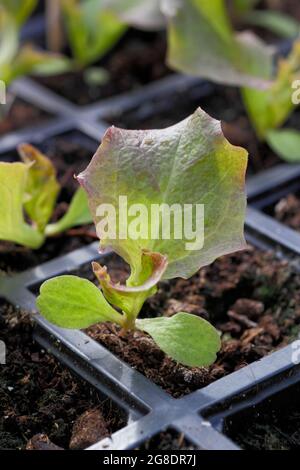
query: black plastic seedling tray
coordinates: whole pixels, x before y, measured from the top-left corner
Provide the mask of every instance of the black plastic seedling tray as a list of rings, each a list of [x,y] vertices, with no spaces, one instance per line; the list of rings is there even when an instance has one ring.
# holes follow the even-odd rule
[[[290,248],[295,254],[300,255],[300,233],[278,221],[273,217],[267,214],[267,208],[276,203],[283,197],[300,190],[300,165],[282,164],[274,168],[267,170],[252,178],[248,182],[248,196],[252,207],[248,213],[248,225],[259,231],[262,236],[271,237],[276,242],[289,250]]]
[[[45,348],[50,351],[61,361],[128,412],[128,425],[108,438],[96,444],[91,449],[137,449],[150,438],[166,430],[183,434],[187,442],[198,449],[221,450],[237,450],[238,446],[223,434],[223,420],[244,408],[250,407],[266,398],[300,380],[300,366],[292,362],[293,349],[291,345],[180,399],[173,398],[141,374],[117,358],[105,348],[80,331],[59,329],[47,322],[37,313],[35,317],[35,338]],[[3,137],[0,142],[0,159],[15,149],[16,145],[24,141],[41,144],[46,140],[66,133],[75,132],[98,143],[108,125],[105,116],[124,113],[142,104],[149,115],[155,115],[157,104],[165,93],[170,95],[196,88],[199,99],[211,94],[214,89],[212,85],[198,79],[172,75],[166,78],[135,91],[84,107],[78,107],[57,95],[30,79],[20,79],[13,84],[12,91],[20,98],[53,115],[49,121],[38,126],[17,131]],[[278,255],[292,259],[295,269],[299,269],[300,235],[274,221],[261,212],[257,202],[276,187],[300,176],[300,167],[282,166],[248,181],[249,200],[253,205],[248,211],[246,226],[249,241],[258,247],[276,250]],[[98,242],[80,249],[19,274],[0,278],[0,296],[16,306],[35,312],[36,291],[43,281],[57,275],[75,270],[98,257]],[[38,35],[40,22],[36,20],[35,30]]]
[[[128,426],[115,433],[112,437],[94,445],[92,449],[136,449],[145,441],[162,431],[171,429],[184,434],[186,441],[200,449],[238,449],[221,431],[222,419],[229,414],[234,414],[244,408],[253,406],[260,401],[300,380],[300,366],[293,363],[292,359],[294,350],[292,345],[285,348],[180,399],[172,398],[149,380],[114,356],[104,347],[94,341],[83,332],[71,330],[64,330],[51,325],[36,313],[35,339],[45,348],[50,351],[61,361],[128,412],[130,419]],[[99,257],[97,243],[13,277],[1,279],[0,286],[0,296],[12,303],[27,310],[35,311],[35,293],[41,282],[56,275],[73,271],[82,265]],[[250,237],[252,242],[261,247],[260,242]],[[100,256],[103,262],[109,253]]]

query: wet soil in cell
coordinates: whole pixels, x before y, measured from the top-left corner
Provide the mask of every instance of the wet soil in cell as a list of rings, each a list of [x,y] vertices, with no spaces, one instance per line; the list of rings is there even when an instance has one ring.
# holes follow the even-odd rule
[[[248,173],[256,173],[282,162],[267,145],[259,141],[246,114],[242,100],[238,90],[234,88],[217,86],[211,87],[199,82],[199,84],[175,89],[171,96],[167,94],[143,103],[125,112],[117,111],[105,117],[108,122],[118,127],[132,129],[160,129],[176,124],[190,115],[200,106],[205,111],[213,117],[222,121],[222,125],[225,136],[232,144],[246,148],[249,153],[249,160]],[[299,123],[299,114],[297,110],[289,119],[288,126],[300,130]],[[209,94],[205,96],[204,89],[209,90]]]
[[[170,450],[197,450],[197,448],[190,443],[185,439],[184,434],[176,432],[172,430],[167,430],[169,431],[162,432],[156,435],[149,440],[145,442],[142,446],[140,446],[138,450],[148,451],[155,450],[163,450],[161,451]]]
[[[299,450],[300,446],[300,402],[299,398],[300,388],[298,384],[285,391],[265,400],[260,404],[236,414],[230,417],[225,420],[224,430],[227,435],[244,449],[255,450]]]
[[[4,116],[0,115],[0,135],[4,135],[23,128],[27,127],[31,127],[37,124],[40,124],[48,118],[50,118],[50,114],[47,113],[20,99],[15,99],[10,108]]]
[[[283,198],[272,207],[271,215],[272,215],[280,222],[284,224],[297,231],[300,231],[300,196],[299,192],[295,194],[290,194]]]
[[[108,97],[129,91],[143,86],[148,83],[159,79],[170,73],[165,63],[166,51],[166,40],[165,33],[152,33],[130,30],[120,41],[118,45],[102,60],[95,66],[103,67],[108,75],[106,82],[102,85],[89,85],[85,77],[84,73],[80,71],[69,73],[57,77],[38,78],[39,82],[46,86],[58,94],[79,105],[86,105]]]
[[[0,307],[0,339],[5,342],[7,351],[6,360],[6,365],[0,365],[1,370],[0,379],[0,449],[23,449],[27,446],[41,449],[56,446],[66,449],[89,445],[109,435],[124,425],[124,414],[115,408],[110,400],[102,397],[91,387],[74,376],[51,356],[41,349],[32,339],[32,322],[26,313],[15,309],[11,305],[1,302]],[[39,434],[45,435],[43,439],[40,438]]]
[[[57,171],[58,179],[62,188],[55,211],[53,215],[53,222],[60,219],[66,213],[70,201],[73,195],[79,186],[74,176],[84,169],[89,163],[97,147],[97,143],[78,133],[74,132],[52,138],[36,146],[48,156],[52,160]],[[33,250],[5,242],[0,242],[0,271],[11,273],[25,270],[54,258],[70,252],[92,242],[96,239],[94,228],[92,225],[87,227],[71,230],[64,234],[52,238],[48,238],[43,246],[37,250]],[[12,161],[19,161],[18,157],[16,153],[9,155],[5,155],[5,160]],[[0,160],[4,159],[1,155]]]
[[[157,294],[148,300],[144,306],[141,315],[145,317],[170,316],[180,311],[184,311],[207,319],[221,332],[222,348],[215,363],[208,368],[189,368],[176,363],[169,358],[158,348],[150,337],[138,331],[121,335],[117,326],[109,324],[98,324],[88,329],[87,333],[106,347],[120,358],[142,373],[173,396],[177,398],[189,393],[241,368],[286,345],[295,338],[300,330],[300,279],[287,262],[276,259],[273,254],[250,247],[245,251],[220,258],[210,266],[202,269],[189,280],[179,279],[161,283]],[[122,269],[119,259],[113,258],[107,265],[110,273],[115,281],[124,281],[128,275],[128,269]],[[95,280],[88,264],[75,274]]]

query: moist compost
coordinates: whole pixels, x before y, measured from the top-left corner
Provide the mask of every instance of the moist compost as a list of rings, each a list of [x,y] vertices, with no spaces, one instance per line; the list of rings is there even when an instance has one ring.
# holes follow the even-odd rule
[[[89,335],[176,398],[180,397],[209,384],[261,358],[275,350],[284,346],[297,337],[300,327],[300,279],[287,262],[279,260],[273,254],[250,247],[246,250],[229,256],[222,257],[211,265],[202,269],[189,280],[179,279],[161,283],[157,294],[144,305],[141,317],[170,316],[180,311],[184,311],[207,319],[221,332],[222,348],[215,363],[207,368],[191,368],[180,365],[168,358],[156,345],[150,337],[140,331],[132,332],[120,336],[118,327],[107,323],[95,325],[86,331]],[[129,269],[123,270],[117,258],[113,258],[111,262],[107,263],[109,271],[115,281],[125,279]],[[93,280],[90,266],[86,266],[78,274]]]
[[[95,66],[103,67],[108,75],[107,80],[103,85],[89,85],[86,80],[82,71],[73,72],[54,77],[48,77],[38,78],[38,81],[58,94],[79,105],[86,105],[102,99],[138,88],[148,83],[162,78],[170,72],[165,64],[166,50],[166,40],[165,33],[152,33],[130,30],[113,50]]]
[[[27,313],[15,309],[10,305],[3,302],[0,306],[0,339],[5,341],[7,350],[6,365],[0,365],[0,449],[50,448],[54,445],[65,449],[72,448],[81,448],[94,443],[107,436],[124,425],[124,417],[113,406],[110,400],[101,398],[95,390],[75,377],[35,343],[32,338],[33,325]]]
[[[57,171],[58,179],[62,188],[53,217],[52,222],[54,222],[62,217],[66,213],[70,201],[73,195],[79,186],[74,176],[87,167],[98,144],[86,137],[78,133],[71,133],[50,139],[37,147],[47,155],[52,161]],[[9,273],[22,271],[36,266],[41,263],[48,261],[56,257],[61,256],[92,242],[97,239],[93,225],[77,229],[76,228],[56,237],[48,238],[43,246],[38,250],[33,250],[6,242],[0,241],[0,276],[2,271]],[[18,160],[16,153],[6,156],[11,161]]]
[[[299,384],[266,400],[260,404],[226,419],[224,429],[226,434],[244,449],[255,450],[295,450],[300,448],[300,433],[299,429],[300,419],[300,406],[299,397],[300,387]],[[243,425],[247,421],[247,426]]]
[[[2,118],[0,115],[0,135],[4,135],[22,128],[34,126],[36,124],[40,124],[44,121],[51,116],[47,113],[20,99],[16,99],[13,103],[7,115]]]

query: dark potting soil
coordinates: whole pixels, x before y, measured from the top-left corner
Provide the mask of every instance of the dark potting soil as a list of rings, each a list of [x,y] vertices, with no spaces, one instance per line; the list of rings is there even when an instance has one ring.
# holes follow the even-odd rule
[[[172,430],[167,430],[169,431],[162,432],[156,435],[149,440],[145,442],[142,446],[140,446],[138,450],[148,451],[155,450],[163,450],[161,451],[170,450],[197,450],[197,448],[190,443],[185,439],[184,434],[181,434]]]
[[[8,113],[4,118],[0,117],[0,135],[4,135],[6,134],[26,127],[33,126],[36,124],[41,124],[42,121],[50,117],[51,116],[47,113],[20,99],[16,99],[12,105]]]
[[[88,329],[87,333],[93,338],[103,344],[112,352],[160,386],[173,396],[177,398],[196,390],[259,359],[275,350],[284,346],[297,337],[300,330],[300,280],[286,261],[280,261],[272,254],[250,247],[245,251],[220,258],[210,266],[202,269],[188,281],[181,279],[160,283],[158,293],[147,301],[141,313],[143,317],[170,316],[180,311],[184,311],[208,319],[222,334],[222,348],[215,363],[208,368],[189,368],[176,363],[166,356],[155,344],[149,336],[137,331],[120,336],[118,327],[110,324],[98,324]],[[128,269],[123,270],[117,258],[113,258],[107,265],[110,273],[115,281],[124,281]],[[76,274],[95,280],[88,264]]]
[[[271,213],[278,221],[286,225],[295,230],[300,231],[300,197],[299,193],[297,194],[290,194],[283,198],[274,206],[271,208],[273,209]]]
[[[300,448],[300,386],[298,384],[265,400],[260,404],[231,416],[225,420],[224,430],[227,435],[244,449],[253,450],[295,450]]]
[[[50,355],[40,348],[32,339],[32,332],[33,328],[31,319],[25,312],[18,310],[3,302],[0,306],[0,339],[5,342],[7,351],[6,360],[6,365],[0,365],[0,449],[23,449],[27,446],[31,448],[49,448],[49,443],[65,449],[72,448],[86,447],[106,437],[124,425],[124,418],[123,413],[116,409],[110,400],[102,398],[93,388],[76,378]],[[48,445],[43,447],[43,441],[49,440]],[[37,434],[46,435],[43,440]]]
[[[250,154],[248,172],[255,173],[281,162],[279,158],[266,144],[259,142],[248,118],[238,90],[231,87],[214,86],[211,93],[203,98],[203,84],[176,89],[172,95],[160,96],[123,113],[119,112],[106,116],[108,122],[118,127],[132,129],[158,129],[168,127],[181,121],[193,113],[199,106],[214,118],[222,121],[223,130],[226,137],[232,144],[246,148]],[[296,111],[289,121],[289,126],[299,128],[299,115]]]
[[[60,76],[43,78],[38,78],[38,81],[60,95],[79,105],[86,105],[102,99],[138,88],[148,83],[159,79],[170,73],[165,63],[166,53],[166,40],[165,33],[152,33],[130,30],[121,40],[117,46],[102,60],[95,66],[99,67],[103,67],[108,75],[107,81],[102,85],[90,85],[86,82],[83,71],[68,73]]]
[[[70,133],[47,140],[37,147],[42,151],[52,160],[57,171],[58,179],[61,185],[62,190],[59,196],[58,203],[52,220],[53,222],[61,218],[67,210],[72,196],[78,187],[78,182],[74,179],[74,175],[85,169],[89,163],[98,144],[79,133]],[[37,250],[33,250],[5,242],[0,242],[0,270],[10,273],[22,271],[31,268],[56,257],[63,255],[92,242],[97,239],[93,226],[89,226],[68,231],[68,232],[53,238],[48,238],[43,246]],[[5,155],[5,159],[10,161],[19,160],[17,155],[14,153],[9,156]]]

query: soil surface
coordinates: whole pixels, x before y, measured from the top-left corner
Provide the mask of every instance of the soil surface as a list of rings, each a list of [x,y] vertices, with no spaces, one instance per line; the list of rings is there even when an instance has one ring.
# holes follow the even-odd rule
[[[34,126],[36,124],[41,124],[41,121],[46,119],[50,117],[50,115],[43,111],[24,101],[20,99],[16,99],[13,103],[7,115],[3,119],[0,115],[0,135],[4,135],[11,132],[18,130],[22,128]]]
[[[130,30],[121,40],[117,46],[102,60],[95,66],[99,67],[103,67],[108,74],[108,78],[105,84],[101,85],[89,85],[81,71],[65,74],[60,76],[43,78],[38,78],[38,81],[60,95],[79,105],[86,105],[96,101],[102,99],[134,89],[161,78],[170,73],[165,64],[166,50],[166,40],[165,33],[152,33]]]
[[[60,365],[53,357],[39,348],[32,338],[32,322],[27,314],[14,308],[7,304],[1,303],[0,308],[0,339],[6,343],[7,352],[6,365],[0,365],[0,449],[51,449],[54,445],[65,449],[72,448],[82,448],[92,444],[109,435],[124,425],[124,418],[113,406],[110,400],[101,398],[95,390],[72,375],[69,370]]]
[[[225,420],[225,429],[226,434],[243,448],[250,450],[299,450],[300,446],[300,406],[299,397],[300,389],[299,384],[264,401],[259,405],[255,406],[232,417]],[[247,426],[244,425],[247,421]]]
[[[53,222],[59,219],[64,215],[68,208],[69,203],[74,193],[78,187],[78,182],[74,179],[74,175],[85,169],[89,163],[96,149],[98,144],[79,133],[70,133],[46,141],[41,145],[36,146],[52,160],[57,171],[58,179],[63,189],[60,194],[58,199],[58,203],[52,218]],[[33,250],[5,242],[0,242],[0,271],[11,273],[25,270],[54,258],[70,252],[94,241],[97,239],[93,225],[92,226],[71,230],[64,234],[52,238],[48,238],[43,246],[38,250]],[[11,161],[18,161],[18,155],[14,153],[6,157]]]
[[[191,444],[187,442],[183,434],[180,434],[172,430],[168,431],[162,432],[152,438],[146,442],[141,446],[140,446],[138,450],[148,451],[155,450],[163,450],[161,451],[170,450],[197,450],[197,448]]]
[[[115,354],[175,397],[180,397],[202,387],[259,359],[275,350],[284,346],[297,337],[300,327],[300,279],[286,262],[277,260],[272,253],[264,252],[250,247],[245,251],[220,258],[210,266],[204,268],[189,280],[180,279],[161,283],[157,294],[147,301],[141,313],[143,317],[170,316],[180,311],[184,311],[208,319],[222,334],[222,348],[215,363],[208,368],[189,368],[175,363],[160,350],[149,336],[137,331],[120,336],[118,327],[110,324],[99,324],[88,329],[87,333],[93,338],[103,344]],[[113,279],[123,281],[126,276],[127,269],[122,270],[119,260],[115,258],[107,265]],[[87,266],[76,274],[93,279],[90,266]]]
[[[273,209],[272,214],[278,221],[300,232],[300,199],[299,194],[290,194],[283,198],[277,203]]]
[[[158,129],[168,127],[181,121],[193,113],[199,106],[214,118],[222,121],[223,130],[226,137],[232,144],[246,148],[249,153],[249,160],[248,173],[252,174],[271,167],[283,161],[266,145],[258,140],[250,122],[245,113],[245,109],[239,91],[232,87],[226,87],[216,86],[208,88],[209,94],[204,97],[203,85],[199,84],[186,88],[174,90],[172,97],[168,94],[144,103],[124,113],[120,111],[105,117],[108,122],[118,127],[132,129]],[[299,121],[299,112],[295,111],[286,125],[300,130]]]

